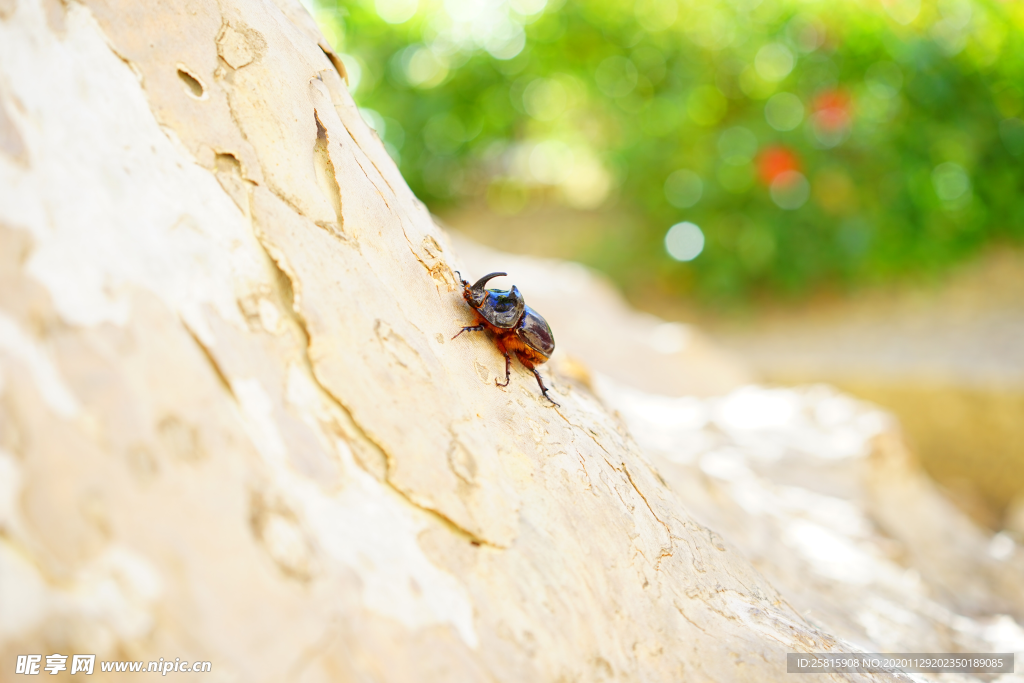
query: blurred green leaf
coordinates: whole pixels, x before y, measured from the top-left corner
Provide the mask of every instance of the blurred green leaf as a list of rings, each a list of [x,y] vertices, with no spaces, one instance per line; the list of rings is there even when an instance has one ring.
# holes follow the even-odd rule
[[[633,217],[598,235],[580,237],[578,255],[630,287],[660,286],[713,301],[737,301],[762,293],[800,293],[817,286],[846,286],[946,268],[993,241],[1024,241],[1024,200],[1020,167],[1024,157],[1024,6],[992,0],[901,0],[816,3],[795,0],[592,0],[321,0],[315,14],[349,67],[353,95],[417,194],[435,209],[484,200],[498,213],[516,213],[534,204],[555,202],[581,210],[610,210]],[[699,226],[704,248],[692,261],[678,261],[666,249],[666,232],[682,222]]]

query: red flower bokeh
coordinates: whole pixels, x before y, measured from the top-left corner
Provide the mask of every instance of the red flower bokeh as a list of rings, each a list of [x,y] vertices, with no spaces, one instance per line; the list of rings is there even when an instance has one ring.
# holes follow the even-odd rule
[[[780,145],[773,145],[763,149],[758,156],[757,163],[758,174],[764,185],[769,185],[780,175],[789,171],[799,171],[801,167],[800,160],[792,150]]]
[[[812,105],[815,124],[827,131],[835,131],[849,126],[852,115],[852,105],[850,97],[845,91],[838,89],[829,89],[818,94]]]

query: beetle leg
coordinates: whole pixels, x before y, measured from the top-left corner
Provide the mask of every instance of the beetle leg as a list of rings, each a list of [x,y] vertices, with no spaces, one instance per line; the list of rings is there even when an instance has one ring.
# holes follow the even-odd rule
[[[464,332],[469,331],[481,331],[485,329],[485,325],[479,324],[481,325],[463,327],[460,332],[453,336],[452,339],[453,340],[459,336]]]
[[[499,350],[505,357],[505,383],[500,383],[495,379],[496,386],[507,387],[510,380],[511,357],[504,345],[499,342],[497,345]]]
[[[536,378],[541,389],[542,393],[546,399],[552,403],[556,408],[561,406],[553,400],[548,394],[548,388],[544,384],[541,376],[539,372],[534,366],[529,369],[531,369]]]

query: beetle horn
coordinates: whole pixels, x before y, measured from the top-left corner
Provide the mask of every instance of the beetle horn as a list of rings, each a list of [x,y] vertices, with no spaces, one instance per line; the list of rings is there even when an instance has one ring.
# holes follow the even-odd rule
[[[484,285],[490,280],[494,278],[508,275],[504,272],[494,272],[484,276],[473,285],[470,289],[483,289]]]

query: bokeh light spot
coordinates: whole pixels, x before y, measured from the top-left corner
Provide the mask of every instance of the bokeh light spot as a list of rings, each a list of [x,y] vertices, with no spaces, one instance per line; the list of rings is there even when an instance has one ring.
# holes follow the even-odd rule
[[[586,147],[574,149],[572,170],[564,179],[561,184],[562,195],[569,205],[581,209],[594,209],[598,207],[607,199],[613,188],[614,178],[602,165],[599,159]]]
[[[915,20],[920,12],[921,6],[921,0],[882,0],[882,5],[891,18],[902,25],[909,25]]]
[[[665,247],[669,255],[677,261],[686,262],[693,260],[703,251],[705,240],[704,234],[697,225],[691,222],[682,222],[674,225],[668,230],[665,236]]]
[[[378,136],[382,139],[386,136],[387,126],[383,116],[375,110],[369,108],[361,107],[359,112],[364,121],[373,129],[377,132]]]
[[[423,89],[433,88],[443,82],[448,74],[448,68],[430,49],[424,46],[413,46],[403,51],[401,60],[404,68],[404,74],[407,81],[412,86]]]
[[[849,96],[843,90],[829,89],[819,94],[815,99],[813,105],[814,112],[822,117],[821,124],[825,127],[834,129],[848,125],[851,114],[851,104]]]
[[[801,168],[800,162],[795,153],[786,147],[778,146],[770,146],[763,150],[758,160],[758,171],[761,179],[766,185],[770,185],[779,175],[788,171],[795,171]]]
[[[765,80],[771,82],[778,82],[784,79],[792,71],[795,64],[795,59],[792,52],[784,45],[780,43],[769,43],[759,50],[754,61],[756,72]]]
[[[701,198],[703,191],[703,182],[699,175],[690,170],[680,169],[669,175],[664,184],[664,192],[669,203],[678,208],[688,208],[696,204]]]
[[[378,15],[381,19],[390,24],[400,24],[406,22],[414,16],[418,8],[418,4],[417,0],[375,0],[375,8]]]
[[[966,28],[970,22],[973,12],[970,0],[938,0],[937,5],[944,21],[949,23],[950,26],[958,29]]]
[[[558,140],[546,140],[535,145],[530,153],[528,164],[530,175],[533,179],[542,184],[555,185],[561,183],[573,169],[573,154],[569,146]]]
[[[786,92],[781,92],[772,96],[765,105],[765,117],[769,125],[776,130],[784,132],[795,129],[802,122],[804,115],[804,107],[801,101],[796,95]]]
[[[837,89],[830,89],[821,93],[815,98],[812,108],[813,113],[810,118],[810,133],[816,145],[821,148],[833,148],[845,140],[850,130],[852,115],[852,108],[850,98],[845,91]]]
[[[678,15],[678,3],[674,0],[637,0],[634,9],[638,23],[647,31],[653,33],[665,30],[674,24]]]
[[[808,18],[798,15],[787,24],[787,34],[791,41],[801,52],[808,53],[815,51],[824,43],[826,36],[826,28],[820,20],[812,18]]]
[[[966,45],[968,36],[964,25],[960,25],[958,18],[945,18],[934,23],[929,32],[936,43],[948,56],[954,56],[963,50]],[[968,4],[968,20],[970,15],[970,8]]]
[[[738,32],[736,22],[731,13],[710,3],[689,4],[687,16],[687,32],[695,43],[710,50],[720,50],[730,45],[736,40]]]
[[[565,87],[555,79],[539,78],[530,82],[523,92],[523,104],[527,113],[534,118],[541,121],[549,121],[557,119],[565,110],[568,97]]]
[[[524,49],[526,42],[525,32],[519,24],[506,20],[496,24],[484,41],[483,46],[491,56],[499,60],[509,60],[515,57]]]
[[[633,91],[638,81],[638,72],[632,61],[624,57],[616,55],[607,58],[600,63],[595,72],[595,81],[599,89],[607,96],[613,98],[623,97]]]
[[[787,171],[778,175],[772,182],[769,189],[771,197],[777,206],[785,210],[796,210],[803,206],[807,201],[810,195],[810,184],[803,174],[797,171]]]
[[[756,136],[748,129],[736,126],[723,131],[719,137],[717,147],[722,158],[726,163],[739,166],[749,163],[753,158],[757,151],[758,144]]]
[[[738,84],[742,92],[750,98],[754,100],[762,100],[766,99],[775,91],[776,85],[774,82],[770,82],[762,78],[753,67],[748,66],[739,73]]]
[[[937,196],[946,204],[959,204],[965,199],[969,200],[971,191],[971,182],[966,170],[959,164],[952,162],[946,162],[935,167],[932,174],[932,181]]]
[[[509,4],[512,9],[520,15],[528,17],[538,14],[543,11],[547,4],[547,0],[509,0]]]

